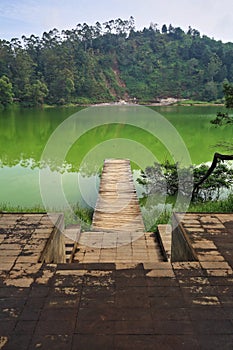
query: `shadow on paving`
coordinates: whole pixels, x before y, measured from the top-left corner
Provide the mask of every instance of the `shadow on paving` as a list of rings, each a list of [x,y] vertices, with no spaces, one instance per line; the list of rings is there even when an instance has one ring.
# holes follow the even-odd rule
[[[157,269],[145,269],[144,264],[139,264],[133,268],[123,267],[117,270],[115,264],[59,264],[57,265],[44,265],[34,277],[34,283],[28,288],[5,287],[2,279],[0,291],[1,311],[1,343],[2,349],[154,349],[232,349],[233,339],[233,301],[231,297],[233,290],[233,278],[215,277],[207,277],[200,269],[193,269],[188,276],[186,269],[174,269],[174,277],[150,277],[153,271],[155,276]]]
[[[187,350],[213,350],[217,349],[232,350],[233,338],[233,277],[232,266],[233,236],[232,215],[187,214],[182,222],[200,261],[175,263],[156,261],[158,262],[130,263],[119,262],[111,263],[89,263],[49,264],[34,262],[20,262],[21,256],[16,242],[11,242],[10,255],[4,247],[0,249],[5,262],[0,269],[0,349],[9,350],[26,350],[39,349],[54,350],[132,349]],[[21,233],[21,243],[24,251],[29,248],[27,238]],[[5,230],[13,224],[8,219]],[[7,239],[4,232],[3,241]],[[39,256],[37,251],[34,255]]]

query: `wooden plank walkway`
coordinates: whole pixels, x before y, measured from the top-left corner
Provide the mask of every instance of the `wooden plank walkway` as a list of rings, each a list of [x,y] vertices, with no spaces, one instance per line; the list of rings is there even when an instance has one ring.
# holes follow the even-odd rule
[[[114,263],[118,266],[125,265],[130,266],[141,263],[152,263],[164,261],[163,259],[156,235],[153,233],[145,232],[145,229],[135,188],[129,160],[123,159],[109,159],[105,160],[100,183],[99,193],[94,213],[92,224],[92,230],[89,232],[81,232],[73,261],[81,263]]]
[[[105,159],[100,185],[99,194],[96,205],[93,218],[92,227],[93,231],[109,231],[132,232],[144,232],[145,229],[136,192],[129,160],[125,159]]]

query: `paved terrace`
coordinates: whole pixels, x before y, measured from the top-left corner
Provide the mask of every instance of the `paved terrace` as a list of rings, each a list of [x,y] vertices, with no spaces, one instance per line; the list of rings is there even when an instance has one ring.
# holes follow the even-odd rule
[[[188,214],[183,218],[178,215],[176,219],[181,221],[180,228],[185,231],[199,261],[170,263],[170,262],[153,261],[143,256],[127,260],[129,255],[127,251],[114,261],[105,263],[100,254],[98,260],[94,262],[92,257],[71,263],[45,263],[50,259],[59,259],[47,248],[47,243],[56,241],[56,229],[46,215],[14,214],[0,214],[0,335],[0,349],[26,350],[33,349],[59,350],[126,349],[143,350],[192,349],[225,350],[233,348],[233,215],[221,214]],[[144,237],[138,238],[134,243],[141,245],[140,240],[145,243],[145,249],[152,250],[152,240],[157,243],[157,234],[149,237],[149,245]],[[80,249],[85,247],[77,245],[76,253],[80,255]],[[132,241],[130,243],[131,251],[133,251]]]

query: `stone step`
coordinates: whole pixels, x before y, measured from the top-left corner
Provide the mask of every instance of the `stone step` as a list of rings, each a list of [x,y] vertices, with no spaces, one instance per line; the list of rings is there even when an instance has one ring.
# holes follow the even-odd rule
[[[156,235],[152,233],[142,232],[137,235],[135,233],[132,235],[128,234],[122,235],[122,232],[117,233],[113,231],[99,232],[84,232],[81,234],[80,241],[74,256],[74,262],[87,263],[112,263],[116,264],[120,263],[124,264],[129,263],[133,264],[146,263],[156,264],[164,261],[160,246]]]
[[[74,225],[67,227],[63,232],[63,233],[65,236],[65,245],[66,261],[67,263],[71,263],[73,260],[76,249],[77,251],[77,246],[80,236],[81,229],[80,225]]]
[[[171,251],[172,233],[172,226],[167,224],[165,225],[158,225],[158,237],[159,243],[161,247],[163,255],[165,260],[169,262],[171,261]]]

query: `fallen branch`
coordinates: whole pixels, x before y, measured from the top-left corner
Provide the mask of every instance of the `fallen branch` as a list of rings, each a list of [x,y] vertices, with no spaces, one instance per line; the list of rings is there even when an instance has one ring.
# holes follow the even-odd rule
[[[194,198],[198,193],[200,185],[209,177],[217,166],[219,162],[229,160],[233,160],[233,155],[225,155],[217,153],[215,153],[214,156],[212,163],[210,167],[207,172],[200,181],[197,182],[194,186],[192,194],[192,198]]]

